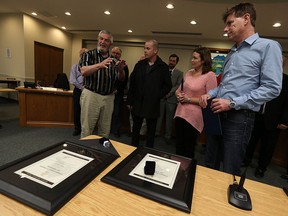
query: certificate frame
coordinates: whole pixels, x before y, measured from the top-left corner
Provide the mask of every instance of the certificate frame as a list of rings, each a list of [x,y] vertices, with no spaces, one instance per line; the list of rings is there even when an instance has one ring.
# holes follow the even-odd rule
[[[178,209],[188,213],[192,212],[191,211],[194,185],[197,161],[192,159],[168,153],[154,149],[145,147],[140,147],[135,150],[127,157],[123,160],[101,179],[101,181],[123,189],[161,203]],[[181,164],[178,172],[176,178],[174,185],[172,189],[164,187],[142,179],[136,178],[128,174],[141,162],[141,161],[147,154],[151,154],[181,162]],[[141,203],[137,204],[141,206]]]
[[[120,156],[117,154],[111,154],[109,151],[107,152],[99,147],[98,149],[89,147],[86,145],[80,145],[83,143],[75,141],[75,142],[65,140],[52,146],[0,167],[0,192],[5,195],[23,203],[47,215],[52,215],[58,211],[63,206],[74,196],[98,175],[116,159]],[[88,163],[58,184],[55,187],[51,188],[27,178],[24,178],[15,173],[24,168],[42,161],[64,150],[72,152],[76,155],[86,157],[93,158],[93,160]],[[98,139],[91,141],[90,139],[90,143],[94,141],[94,146],[101,146]],[[111,148],[115,149],[111,143]]]

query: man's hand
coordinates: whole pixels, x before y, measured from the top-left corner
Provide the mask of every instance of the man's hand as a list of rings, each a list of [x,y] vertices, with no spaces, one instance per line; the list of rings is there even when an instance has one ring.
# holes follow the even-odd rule
[[[128,110],[131,112],[132,110],[132,106],[131,105],[127,105]]]
[[[218,98],[216,98],[212,100],[211,104],[211,108],[214,113],[219,113],[225,111],[227,111],[231,109],[230,106],[230,100],[228,99]]]
[[[108,68],[111,63],[113,60],[113,58],[108,58],[99,63],[93,65],[83,66],[81,68],[81,72],[82,76],[90,76],[94,73],[98,71],[99,69],[104,68]]]
[[[117,71],[123,71],[124,69],[127,65],[125,60],[120,60],[116,63],[115,67]]]
[[[199,104],[202,108],[206,108],[207,104],[207,100],[211,98],[211,95],[209,94],[204,94],[206,95],[202,95],[199,99]]]
[[[111,63],[113,60],[113,58],[109,58],[111,57],[108,58],[104,60],[100,63],[100,68],[108,68]]]
[[[285,130],[288,128],[288,126],[283,124],[278,124],[277,127],[278,129]]]
[[[124,67],[128,66],[127,65],[125,60],[118,60],[120,61],[116,62],[115,68],[118,73],[118,80],[123,81],[124,81],[126,77],[124,76],[126,76],[124,71]]]
[[[176,95],[178,102],[182,103],[186,102],[185,101],[186,94],[185,93],[181,91],[177,91],[176,94]]]

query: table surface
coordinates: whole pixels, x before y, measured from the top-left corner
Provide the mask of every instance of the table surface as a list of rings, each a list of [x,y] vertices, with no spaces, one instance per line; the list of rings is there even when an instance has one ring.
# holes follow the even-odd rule
[[[247,211],[239,209],[229,204],[227,200],[227,188],[232,182],[232,176],[225,173],[206,168],[201,166],[197,166],[193,197],[192,202],[192,209],[190,215],[201,216],[205,215],[222,216],[235,215],[240,216],[244,215],[279,216],[288,216],[288,198],[282,189],[254,181],[246,179],[244,186],[249,192],[252,201],[253,211]],[[108,184],[102,182],[101,178],[132,152],[136,148],[114,141],[111,142],[117,150],[121,157],[115,161],[105,170],[83,189],[55,214],[60,216],[89,215],[126,215],[136,216],[139,215],[152,216],[189,215],[189,214],[132,193]],[[42,215],[41,213],[10,198],[0,194],[0,209],[1,215],[9,216],[12,215]],[[97,136],[88,136],[89,139],[98,138]]]
[[[52,88],[56,90],[48,90],[50,89],[44,90],[40,88],[26,88],[22,86],[19,87],[18,87],[15,89],[21,93],[30,93],[47,94],[51,94],[64,95],[73,96],[73,90],[64,91],[63,89],[60,89]]]
[[[0,76],[0,83],[20,83],[20,80],[19,80],[12,78],[1,78]]]

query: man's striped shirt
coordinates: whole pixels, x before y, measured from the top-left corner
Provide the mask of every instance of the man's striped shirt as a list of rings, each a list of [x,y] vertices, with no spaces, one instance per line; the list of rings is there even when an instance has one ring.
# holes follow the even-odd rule
[[[106,95],[110,94],[114,92],[116,88],[115,83],[117,79],[117,72],[115,69],[115,63],[112,62],[109,66],[108,68],[102,68],[93,73],[92,75],[84,77],[84,84],[85,88],[102,95]],[[99,63],[106,59],[101,54],[97,49],[95,49],[87,52],[83,54],[79,64],[81,66],[79,67],[86,66],[87,66]]]

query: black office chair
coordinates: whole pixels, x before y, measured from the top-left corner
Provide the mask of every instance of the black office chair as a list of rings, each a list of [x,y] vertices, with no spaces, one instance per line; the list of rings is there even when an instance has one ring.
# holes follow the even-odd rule
[[[57,77],[54,83],[54,87],[57,88],[62,88],[64,90],[70,90],[70,87],[68,79],[66,74],[64,73],[60,73],[56,75],[58,76]]]

